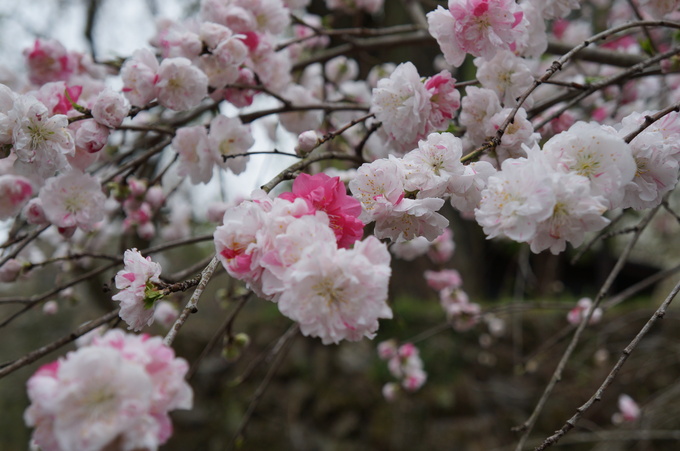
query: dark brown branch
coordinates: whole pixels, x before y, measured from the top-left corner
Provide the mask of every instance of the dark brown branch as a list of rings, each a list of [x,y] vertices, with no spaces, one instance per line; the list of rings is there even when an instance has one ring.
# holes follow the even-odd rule
[[[116,309],[97,319],[91,321],[80,327],[73,332],[47,345],[40,348],[13,362],[7,364],[3,364],[0,370],[0,379],[14,371],[27,365],[73,341],[85,334],[110,321],[118,317],[119,309]]]

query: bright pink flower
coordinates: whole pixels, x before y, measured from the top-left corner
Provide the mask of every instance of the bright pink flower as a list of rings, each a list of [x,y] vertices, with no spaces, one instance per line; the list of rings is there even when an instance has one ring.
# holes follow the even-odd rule
[[[322,172],[313,176],[303,173],[294,180],[292,192],[280,194],[280,197],[291,201],[297,198],[303,198],[308,200],[315,210],[325,212],[329,217],[331,227],[335,233],[339,247],[348,248],[363,236],[363,224],[358,218],[361,213],[361,205],[358,200],[348,195],[345,186],[338,177],[330,177]]]

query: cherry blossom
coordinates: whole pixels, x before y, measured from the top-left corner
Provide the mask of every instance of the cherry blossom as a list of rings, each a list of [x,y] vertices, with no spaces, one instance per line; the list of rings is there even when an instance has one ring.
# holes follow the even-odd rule
[[[415,66],[408,62],[399,65],[392,73],[389,78],[385,78],[379,81],[373,92],[371,112],[375,113],[376,119],[382,122],[384,132],[402,148],[408,148],[412,149],[417,141],[425,136],[428,131],[428,121],[432,108],[430,100],[431,94],[422,82]]]
[[[593,123],[578,122],[567,131],[554,136],[544,144],[543,149],[551,166],[557,170],[564,172],[574,172],[589,179],[591,183],[592,195],[602,195],[607,201],[607,208],[612,209],[620,206],[625,192],[623,188],[634,178],[636,165],[629,145],[616,135],[616,131]]]
[[[61,228],[78,227],[85,231],[92,230],[97,222],[102,221],[105,215],[104,208],[106,197],[102,192],[100,183],[93,176],[76,171],[72,171],[47,180],[39,194],[46,218],[53,224]]]
[[[7,174],[5,175],[0,175],[0,220],[8,219],[14,216],[19,212],[32,196],[34,191],[30,180],[24,177]]]
[[[316,211],[323,211],[329,216],[330,226],[334,231],[339,247],[348,248],[363,236],[363,224],[358,218],[361,213],[361,203],[356,199],[347,195],[345,185],[336,177],[330,177],[322,172],[313,176],[301,173],[294,182],[290,193],[282,193],[280,197],[292,201],[297,198],[307,199]]]
[[[621,394],[618,399],[618,407],[619,411],[612,416],[612,423],[619,424],[626,422],[630,423],[638,420],[641,413],[640,408],[636,402],[627,394]]]
[[[164,59],[159,66],[157,73],[156,84],[158,100],[160,104],[170,109],[177,111],[182,111],[194,108],[207,96],[208,80],[207,76],[202,71],[192,64],[190,60],[182,57]]]
[[[106,449],[114,443],[122,449],[144,449],[155,450],[167,440],[173,429],[167,412],[177,409],[189,409],[192,404],[192,391],[183,379],[188,369],[186,361],[176,358],[173,351],[157,337],[126,335],[119,330],[113,330],[99,338],[94,338],[91,344],[70,353],[59,360],[42,366],[28,381],[28,392],[31,403],[24,415],[27,425],[34,427],[33,440],[44,451],[63,451],[70,450],[97,451]]]
[[[502,234],[517,241],[527,241],[533,238],[536,232],[538,223],[547,219],[552,215],[555,205],[555,194],[551,187],[549,176],[541,166],[532,160],[522,158],[505,160],[502,165],[502,170],[489,177],[487,186],[481,194],[482,198],[479,206],[475,211],[475,217],[477,221],[483,228],[488,238],[492,238]]]
[[[579,325],[582,320],[589,314],[593,307],[593,301],[589,298],[580,298],[578,301],[576,306],[567,313],[567,321],[571,324],[575,326]],[[603,314],[602,309],[598,307],[599,308],[594,309],[588,324],[592,325],[598,323],[601,319]]]
[[[429,30],[432,35],[437,41],[448,63],[457,67],[461,65],[467,53],[491,59],[498,50],[509,49],[526,29],[526,24],[523,20],[523,12],[514,0],[449,0],[447,10],[440,6],[434,11],[427,14]]]
[[[155,56],[147,49],[138,49],[133,54],[131,58],[127,59],[121,68],[121,76],[124,86],[122,91],[133,106],[142,107],[158,96],[158,91],[156,84],[159,65]]]
[[[235,158],[223,158],[234,155],[246,153],[250,147],[254,144],[254,139],[250,132],[250,127],[244,124],[237,118],[229,118],[223,115],[218,115],[210,122],[210,131],[208,137],[208,143],[210,154],[216,159],[215,163],[224,168],[227,168],[235,174],[239,174],[244,171],[249,160],[249,156],[242,156]]]
[[[159,298],[159,294],[154,285],[160,283],[161,265],[152,261],[149,256],[145,258],[134,248],[125,251],[124,258],[125,267],[116,274],[115,278],[116,288],[122,290],[111,298],[121,303],[120,317],[129,325],[128,329],[141,330],[144,326],[153,324],[155,301]]]
[[[365,241],[357,242],[353,249],[336,249],[327,243],[317,242],[306,248],[304,257],[292,266],[285,282],[286,286],[278,302],[280,312],[298,322],[302,333],[307,336],[319,337],[324,344],[337,343],[344,339],[351,341],[358,341],[364,337],[373,338],[379,326],[378,319],[392,319],[392,311],[386,302],[387,296],[387,284],[391,271],[389,266],[390,256],[385,246],[374,237],[368,237]]]
[[[188,175],[193,184],[206,183],[212,179],[213,171],[215,164],[220,160],[215,148],[210,146],[208,140],[208,133],[205,127],[201,126],[192,126],[179,128],[172,142],[173,147],[179,155],[179,167],[178,172],[180,176],[184,176]]]
[[[115,128],[121,125],[129,111],[129,105],[125,98],[119,93],[108,88],[99,93],[91,109],[94,120],[103,125],[110,128]]]
[[[75,153],[75,145],[73,137],[67,130],[68,120],[66,116],[58,114],[50,117],[46,106],[31,96],[22,96],[16,99],[12,109],[8,112],[9,123],[12,129],[13,148],[19,163],[23,163],[27,173],[35,173],[45,178],[53,175],[57,171],[68,167],[65,156]],[[25,165],[31,165],[30,169]]]

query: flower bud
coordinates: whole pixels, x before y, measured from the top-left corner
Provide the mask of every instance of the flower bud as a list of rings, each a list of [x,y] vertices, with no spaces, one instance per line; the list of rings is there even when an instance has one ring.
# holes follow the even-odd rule
[[[305,156],[318,146],[319,142],[319,137],[316,131],[310,130],[301,133],[298,137],[298,144],[295,148],[295,151],[298,156]]]
[[[123,95],[107,88],[99,93],[91,110],[92,116],[96,122],[106,127],[113,128],[120,126],[130,110],[129,104]]]

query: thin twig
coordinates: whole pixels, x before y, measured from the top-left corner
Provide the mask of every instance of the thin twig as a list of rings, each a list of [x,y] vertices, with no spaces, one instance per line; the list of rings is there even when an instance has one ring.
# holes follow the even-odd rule
[[[528,420],[514,430],[523,431],[515,451],[521,451],[546,403],[557,383],[561,380],[563,371],[568,361],[576,347],[582,334],[590,320],[593,312],[598,308],[602,300],[607,294],[613,283],[625,264],[633,248],[642,232],[646,227],[659,209],[658,206],[647,213],[640,223],[638,231],[633,235],[617,261],[597,295],[593,303],[592,307],[582,319],[573,336],[571,341],[562,356],[550,380]]]
[[[269,192],[276,186],[283,181],[293,178],[295,173],[307,167],[315,162],[330,159],[348,160],[358,162],[362,162],[358,157],[342,153],[328,152],[320,152],[318,153],[310,154],[302,160],[292,165],[277,175],[269,182],[261,187],[264,191]]]
[[[12,372],[29,364],[71,342],[83,335],[110,321],[118,316],[119,308],[97,319],[91,321],[81,326],[73,332],[51,343],[36,350],[13,362],[7,364],[3,364],[0,370],[0,378],[4,377]]]
[[[575,414],[567,421],[563,427],[550,437],[546,438],[544,442],[534,450],[541,451],[553,445],[570,430],[573,429],[578,421],[589,408],[596,402],[601,400],[604,393],[611,384],[618,374],[623,365],[642,339],[649,331],[659,318],[663,318],[666,312],[668,307],[680,290],[680,281],[673,289],[661,305],[651,317],[637,335],[623,351],[620,357],[604,381],[595,393],[588,401],[578,408]]]
[[[163,342],[167,345],[170,346],[176,337],[177,334],[186,321],[190,314],[198,312],[197,303],[210,280],[219,262],[219,261],[216,255],[201,273],[200,280],[195,290],[187,304],[165,337]]]
[[[298,324],[294,323],[280,338],[272,351],[274,358],[263,380],[257,389],[252,398],[241,422],[231,441],[231,448],[235,448],[244,439],[243,435],[252,416],[259,402],[269,385],[274,375],[281,364],[292,342],[292,338],[294,338],[299,328]]]
[[[197,371],[200,364],[205,358],[214,348],[222,337],[226,334],[230,336],[234,321],[241,310],[252,297],[252,293],[241,297],[236,306],[226,318],[222,325],[218,328],[212,338],[204,348],[199,356],[192,364],[187,374],[186,379],[190,381]]]

